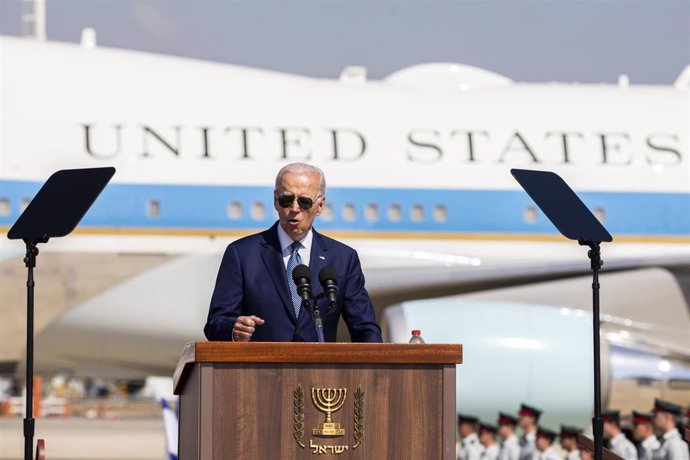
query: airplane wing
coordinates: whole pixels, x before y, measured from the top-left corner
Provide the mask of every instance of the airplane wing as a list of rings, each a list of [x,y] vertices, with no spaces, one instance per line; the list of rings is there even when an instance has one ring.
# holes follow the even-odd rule
[[[428,261],[405,267],[373,267],[366,269],[368,289],[378,309],[414,299],[457,297],[466,300],[496,301],[546,305],[569,310],[592,312],[592,279],[586,247],[579,247],[576,242],[528,244],[499,242],[490,255],[468,249],[465,256],[452,256],[431,250],[411,251],[405,255]],[[671,246],[647,252],[623,243],[602,246],[604,266],[600,276],[602,328],[607,339],[611,342],[690,363],[690,272],[690,249],[685,245]],[[379,248],[373,252],[380,254],[386,252]],[[439,262],[429,267],[432,258]],[[366,248],[362,257],[366,260]]]

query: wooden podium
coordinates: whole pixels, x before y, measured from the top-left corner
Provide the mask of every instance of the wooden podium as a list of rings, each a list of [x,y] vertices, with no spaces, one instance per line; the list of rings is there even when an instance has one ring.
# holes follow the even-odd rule
[[[332,457],[347,459],[455,459],[456,365],[462,362],[462,345],[433,344],[272,343],[199,342],[187,344],[174,375],[175,394],[180,395],[179,456],[181,460],[204,459],[306,459]]]

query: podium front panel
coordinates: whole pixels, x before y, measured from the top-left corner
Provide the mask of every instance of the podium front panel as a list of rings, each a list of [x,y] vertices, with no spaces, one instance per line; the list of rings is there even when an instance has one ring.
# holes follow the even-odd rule
[[[279,367],[261,364],[239,366],[215,365],[213,382],[213,459],[242,458],[250,452],[258,458],[307,459],[317,454],[347,454],[345,458],[442,458],[443,423],[443,372],[430,372],[426,366],[393,366],[369,365],[355,369],[342,365],[330,367],[315,365],[297,367],[285,365]],[[328,404],[343,404],[331,415],[333,432],[320,433],[327,416]]]
[[[401,459],[406,458],[455,459],[455,363],[364,363],[224,362],[220,362],[194,362],[176,390],[181,394],[180,459],[310,459],[328,457],[348,459]]]

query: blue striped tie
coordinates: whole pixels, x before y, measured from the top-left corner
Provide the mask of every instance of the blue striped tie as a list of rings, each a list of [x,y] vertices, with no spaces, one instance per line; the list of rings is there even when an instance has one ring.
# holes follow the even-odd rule
[[[297,292],[297,288],[292,276],[292,273],[295,267],[302,264],[302,259],[298,252],[298,251],[302,246],[300,242],[296,241],[291,244],[291,254],[287,266],[287,279],[292,301],[295,317],[299,317],[301,302],[301,298]]]

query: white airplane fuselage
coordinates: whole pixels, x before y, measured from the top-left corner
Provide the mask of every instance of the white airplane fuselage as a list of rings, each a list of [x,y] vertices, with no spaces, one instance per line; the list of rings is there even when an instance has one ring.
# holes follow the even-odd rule
[[[572,186],[613,235],[616,244],[604,247],[604,257],[613,267],[632,268],[668,261],[690,264],[690,94],[687,86],[647,86],[556,84],[520,84],[486,71],[453,64],[424,65],[403,70],[381,81],[328,81],[174,57],[1,37],[0,42],[0,227],[8,229],[47,177],[57,169],[114,166],[117,175],[71,237],[49,242],[38,261],[39,271],[44,257],[64,257],[55,293],[62,306],[38,330],[39,364],[47,371],[103,369],[132,374],[170,371],[184,343],[200,337],[219,259],[225,245],[234,238],[269,227],[275,220],[272,195],[275,172],[288,162],[305,161],[321,167],[326,173],[328,208],[315,224],[319,230],[343,239],[360,251],[371,294],[417,297],[413,291],[533,273],[537,278],[550,272],[587,273],[586,254],[574,243],[566,243],[512,178],[510,168],[555,170]],[[18,265],[23,245],[0,240],[0,263]],[[675,353],[690,340],[682,337],[664,345]],[[12,302],[23,297],[22,285],[18,283]],[[85,285],[100,286],[85,294],[79,290]],[[22,270],[15,270],[11,281],[21,280]],[[139,256],[152,257],[149,266]]]

